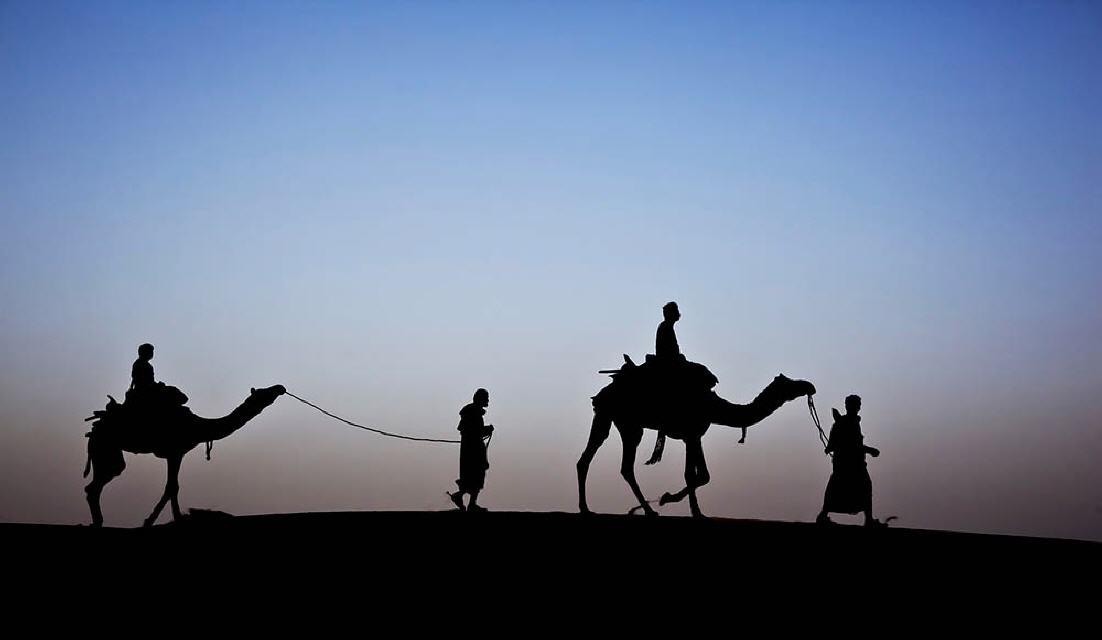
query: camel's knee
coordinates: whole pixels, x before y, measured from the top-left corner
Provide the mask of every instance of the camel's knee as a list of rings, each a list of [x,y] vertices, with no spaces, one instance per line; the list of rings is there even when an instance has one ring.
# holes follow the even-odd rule
[[[587,448],[581,455],[577,462],[576,467],[579,473],[583,473],[587,471],[595,455],[596,451],[592,449]]]
[[[710,476],[707,472],[695,474],[690,480],[686,481],[690,487],[694,489],[704,486],[710,482]]]
[[[697,488],[705,485],[710,482],[710,475],[707,469],[694,469],[685,473],[686,488]]]

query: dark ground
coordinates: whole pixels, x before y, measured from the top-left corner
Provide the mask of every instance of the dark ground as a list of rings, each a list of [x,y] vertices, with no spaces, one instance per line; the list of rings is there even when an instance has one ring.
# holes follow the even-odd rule
[[[0,541],[7,552],[5,583],[19,595],[6,603],[18,611],[21,595],[29,606],[44,597],[65,602],[65,594],[94,607],[145,609],[157,602],[168,616],[259,616],[268,622],[321,609],[332,615],[387,615],[414,624],[443,625],[481,615],[500,617],[520,614],[552,625],[574,616],[635,624],[688,611],[734,619],[769,608],[783,613],[785,623],[857,624],[869,614],[905,611],[927,622],[966,618],[981,626],[1011,624],[1016,620],[1044,621],[1048,633],[1075,619],[1098,621],[1102,543],[905,529],[869,530],[853,526],[744,520],[510,512],[358,512],[289,514],[233,517],[215,512],[199,512],[181,522],[145,530],[0,523]]]

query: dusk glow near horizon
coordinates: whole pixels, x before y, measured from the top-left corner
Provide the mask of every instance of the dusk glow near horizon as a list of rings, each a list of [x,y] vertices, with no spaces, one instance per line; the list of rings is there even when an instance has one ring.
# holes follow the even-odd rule
[[[127,389],[138,344],[154,343],[156,378],[181,388],[199,416],[223,416],[255,388],[278,384],[349,419],[399,433],[455,439],[460,410],[479,386],[490,390],[486,421],[496,426],[482,503],[492,510],[575,511],[577,462],[594,416],[590,399],[610,380],[597,372],[652,352],[663,303],[678,301],[680,350],[716,373],[723,398],[747,403],[778,373],[814,382],[822,419],[850,393],[861,395],[864,436],[884,453],[869,463],[877,515],[900,517],[899,526],[1102,539],[1102,5],[1095,3],[299,3],[6,2],[0,5],[0,510],[2,522],[86,523],[84,418]],[[231,513],[445,509],[458,472],[458,447],[387,439],[339,424],[288,397],[215,447],[209,463],[198,450],[183,461],[181,503]],[[698,492],[705,513],[723,517],[812,521],[831,468],[803,400],[787,404],[747,434],[714,425],[703,440],[712,482]],[[103,510],[113,525],[137,526],[164,489],[164,461],[127,454],[127,471],[103,491]],[[619,474],[620,440],[614,431],[588,478],[591,508],[621,514],[635,504]],[[670,441],[662,464],[642,467],[655,436],[648,431],[640,450],[639,481],[649,498],[683,486],[683,447]],[[684,516],[684,503],[661,511]]]

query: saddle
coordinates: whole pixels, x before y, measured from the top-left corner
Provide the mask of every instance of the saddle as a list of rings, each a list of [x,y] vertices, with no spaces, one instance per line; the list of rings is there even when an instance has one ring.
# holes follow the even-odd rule
[[[126,392],[122,405],[129,408],[140,409],[144,411],[184,406],[189,398],[178,388],[158,381],[153,386],[143,389],[131,389]]]
[[[647,387],[658,393],[662,393],[709,392],[718,384],[718,379],[705,365],[687,360],[682,354],[675,358],[659,358],[653,354],[647,354],[643,365],[637,365],[628,355],[624,353],[624,363],[618,370],[601,370],[600,373],[608,374],[615,380],[637,384]]]

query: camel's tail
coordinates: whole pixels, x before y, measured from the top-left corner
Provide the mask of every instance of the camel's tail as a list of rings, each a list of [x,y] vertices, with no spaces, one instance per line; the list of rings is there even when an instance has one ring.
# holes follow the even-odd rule
[[[83,473],[83,477],[87,478],[92,468],[92,457],[91,452],[92,444],[91,440],[92,432],[85,433],[85,436],[88,440],[87,454],[86,465]]]

